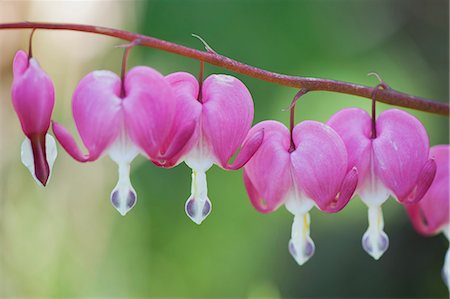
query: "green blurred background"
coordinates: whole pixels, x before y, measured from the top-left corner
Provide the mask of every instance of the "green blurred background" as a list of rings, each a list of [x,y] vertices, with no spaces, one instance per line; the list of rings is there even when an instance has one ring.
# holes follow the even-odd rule
[[[75,162],[60,148],[50,184],[45,190],[38,187],[20,161],[20,145],[23,135],[10,103],[11,63],[14,51],[27,47],[28,30],[0,32],[1,92],[0,271],[0,298],[16,297],[231,298],[377,297],[444,298],[449,294],[441,279],[440,273],[448,243],[442,235],[431,238],[420,237],[412,228],[402,207],[391,198],[384,206],[385,229],[390,238],[390,249],[376,262],[363,251],[360,240],[367,227],[367,209],[357,197],[341,212],[330,215],[313,209],[311,228],[316,247],[315,257],[300,268],[288,253],[287,247],[293,218],[283,207],[269,215],[258,214],[251,206],[243,185],[241,171],[228,172],[214,166],[208,173],[209,196],[213,203],[213,212],[200,227],[184,215],[184,203],[190,192],[190,171],[184,164],[169,170],[159,169],[141,157],[134,161],[131,178],[138,195],[138,205],[125,217],[120,216],[109,203],[109,194],[116,182],[116,166],[108,157],[84,166]],[[415,95],[447,101],[449,84],[449,1],[349,1],[181,1],[148,1],[28,2],[4,1],[0,3],[0,22],[31,20],[88,23],[122,28],[200,49],[203,45],[190,34],[199,34],[219,53],[258,67],[287,74],[331,78],[374,86],[379,82],[367,72],[377,71],[392,88]],[[86,73],[95,69],[120,70],[122,50],[111,47],[123,42],[102,36],[69,32],[40,31],[35,34],[35,56],[55,81],[57,96],[54,118],[65,124],[75,133],[70,108],[71,94],[77,83]],[[252,93],[255,104],[255,123],[267,119],[276,119],[288,124],[288,112],[281,111],[288,106],[296,90],[233,74],[244,82]],[[350,105],[370,109],[370,100],[333,93],[316,92],[306,95],[297,107],[297,121],[308,119],[325,121],[338,110]],[[154,67],[164,74],[176,71],[198,72],[199,62],[149,48],[137,48],[131,53],[130,66],[142,64]],[[448,118],[409,110],[426,126],[432,145],[448,142]],[[231,73],[207,64],[206,73]],[[378,112],[392,107],[378,104]]]

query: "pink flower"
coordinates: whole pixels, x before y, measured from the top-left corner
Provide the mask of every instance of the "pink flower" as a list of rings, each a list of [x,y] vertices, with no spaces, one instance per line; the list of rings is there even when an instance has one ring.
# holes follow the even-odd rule
[[[391,195],[403,203],[409,203],[416,202],[421,199],[429,187],[437,170],[433,160],[428,160],[429,142],[425,129],[419,121],[408,113],[395,109],[388,110],[381,113],[376,121],[376,126],[372,129],[372,120],[368,113],[358,108],[349,108],[341,111],[332,116],[328,123],[342,138],[346,146],[349,156],[348,168],[357,167],[359,174],[359,183],[356,191],[369,209],[369,227],[363,237],[362,244],[364,249],[375,259],[379,259],[388,248],[389,240],[383,230],[384,224],[382,215],[381,206]],[[372,132],[376,132],[376,136],[372,136]]]
[[[251,129],[249,135],[250,139],[262,129],[264,129],[264,140],[256,153],[244,167],[244,183],[252,204],[259,212],[266,213],[274,211],[283,203],[294,216],[294,222],[292,226],[292,237],[289,243],[289,249],[298,264],[302,265],[313,255],[315,247],[310,237],[310,217],[308,212],[315,206],[326,212],[337,212],[344,208],[352,196],[358,181],[358,175],[356,169],[347,170],[348,160],[344,143],[335,131],[326,125],[315,121],[305,121],[295,126],[292,133],[292,141],[295,146],[291,148],[291,139],[289,130],[281,123],[274,121],[265,121],[258,124]]]
[[[118,166],[119,177],[118,182],[111,194],[111,201],[114,207],[124,216],[136,203],[136,193],[131,184],[129,176],[131,162],[140,152],[150,159],[156,157],[165,156],[160,151],[167,137],[172,124],[175,110],[175,102],[172,90],[162,75],[153,69],[146,67],[135,67],[126,74],[124,82],[115,74],[109,71],[94,71],[83,78],[78,85],[74,93],[72,105],[73,115],[77,129],[84,144],[88,151],[87,155],[82,154],[69,132],[58,123],[53,122],[53,129],[57,139],[68,153],[76,160],[82,162],[94,161],[106,152]]]
[[[12,103],[21,123],[22,129],[26,137],[21,147],[21,158],[23,163],[29,170],[36,182],[42,186],[46,185],[51,175],[51,170],[57,155],[56,144],[54,138],[47,133],[50,124],[51,116],[54,105],[54,87],[52,81],[48,76],[40,67],[37,61],[33,58],[29,58],[27,54],[23,51],[18,51],[15,56],[13,64]]]
[[[260,132],[242,146],[241,151],[232,164],[227,163],[242,144],[251,126],[254,112],[252,97],[243,83],[234,77],[226,75],[211,75],[205,80],[200,88],[197,79],[188,73],[180,72],[169,75],[165,78],[173,88],[177,104],[174,125],[170,134],[174,138],[168,138],[165,148],[169,148],[171,144],[184,145],[184,149],[170,159],[159,159],[153,162],[164,167],[171,167],[184,161],[192,170],[192,180],[191,195],[188,199],[185,206],[186,213],[195,223],[200,224],[211,211],[211,203],[207,195],[206,172],[214,163],[225,169],[238,169],[244,165],[257,149],[262,140],[263,132]],[[179,132],[189,132],[193,123],[194,134]],[[190,136],[189,140],[185,145],[185,136]],[[168,149],[168,153],[174,152]],[[183,137],[178,139],[177,135]]]
[[[420,202],[414,204],[404,205],[415,229],[420,233],[426,236],[431,236],[442,232],[450,240],[450,196],[449,189],[450,179],[449,175],[450,151],[450,145],[438,145],[430,148],[430,158],[435,160],[437,168],[436,175],[430,187],[423,197]],[[450,248],[446,253],[443,271],[443,278],[450,289]]]

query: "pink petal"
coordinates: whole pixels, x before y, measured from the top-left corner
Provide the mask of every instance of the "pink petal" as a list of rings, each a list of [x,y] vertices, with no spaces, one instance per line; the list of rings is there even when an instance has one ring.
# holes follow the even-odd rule
[[[341,211],[348,203],[353,196],[355,192],[356,188],[358,184],[358,172],[355,166],[354,168],[349,171],[344,179],[340,190],[333,201],[323,210],[326,212],[331,213],[335,213]]]
[[[371,145],[371,118],[367,112],[358,108],[348,108],[340,111],[333,115],[327,123],[331,127],[336,131],[343,141],[346,147],[348,155],[348,170],[350,170],[354,167],[356,167],[358,172],[359,188],[363,187],[370,178],[370,163],[372,146]]]
[[[54,105],[54,88],[53,83],[46,73],[40,67],[38,63],[34,58],[28,59],[28,55],[22,51],[18,51],[14,59],[13,66],[14,79],[12,85],[12,103],[21,123],[22,129],[29,138],[33,134],[45,134],[49,128],[51,116]]]
[[[203,110],[202,115],[202,124],[203,132],[207,140],[212,147],[215,156],[221,166],[225,168],[228,161],[234,154],[245,139],[253,121],[253,103],[251,95],[243,83],[237,79],[233,77],[225,75],[211,75],[204,81],[202,89]]]
[[[387,188],[391,190],[400,202],[407,200],[408,195],[412,192],[421,179],[420,174],[428,158],[429,146],[429,142],[427,134],[422,124],[414,117],[403,111],[395,109],[391,109],[383,112],[378,118],[376,123],[377,129],[377,138],[373,140],[374,164],[376,174]],[[432,183],[429,179],[427,183]]]
[[[430,187],[433,181],[436,174],[437,169],[436,162],[432,159],[427,160],[422,168],[422,169],[418,175],[419,179],[416,184],[412,190],[404,200],[403,203],[408,204],[415,203],[421,200]]]
[[[176,103],[176,110],[173,125],[161,152],[166,154],[160,159],[165,160],[164,164],[157,165],[164,167],[172,167],[179,163],[182,156],[191,150],[193,146],[197,143],[201,128],[199,124],[202,108],[202,104],[197,100],[199,88],[197,79],[189,73],[181,72],[166,75],[166,79],[172,88]]]
[[[135,67],[128,72],[125,81],[126,96],[123,100],[123,106],[127,131],[132,141],[140,147],[147,155],[151,159],[158,159],[160,151],[163,147],[172,125],[175,109],[175,98],[169,84],[160,73],[148,67]]]
[[[236,170],[242,168],[251,158],[259,148],[263,142],[264,136],[264,127],[262,129],[254,133],[246,139],[243,145],[241,150],[232,164],[226,164],[223,168],[231,170]]]
[[[281,123],[274,121],[264,121],[256,125],[250,130],[248,139],[250,139],[255,135],[260,135],[263,129],[264,131],[263,140],[261,145],[257,151],[244,167],[244,181],[247,192],[253,205],[259,212],[266,213],[270,212],[278,208],[282,204],[287,193],[292,186],[292,181],[290,171],[290,162],[289,155],[290,137],[288,129]]]
[[[56,137],[67,152],[76,160],[83,162],[96,160],[112,142],[116,139],[119,134],[122,123],[121,105],[122,101],[119,96],[120,95],[121,83],[119,77],[115,74],[109,71],[94,71],[83,78],[78,85],[74,93],[72,106],[75,123],[81,138],[89,153],[88,155],[83,155],[77,146],[75,141],[68,131],[58,123],[53,123],[53,129]]]
[[[321,210],[327,211],[328,210],[333,211],[342,208],[349,200],[348,195],[340,197],[340,194],[347,171],[348,160],[344,143],[335,131],[327,125],[314,121],[304,121],[295,127],[293,133],[293,137],[296,148],[291,154],[292,167],[294,179],[299,187],[312,199],[314,200]],[[350,188],[346,186],[346,190],[356,187],[356,183],[353,177],[351,180]],[[353,192],[345,192],[351,193],[350,198]],[[344,204],[340,204],[343,200]]]
[[[449,178],[450,149],[449,145],[440,145],[430,148],[430,157],[433,158],[437,166],[437,172],[432,184],[421,200],[415,204],[406,204],[404,205],[416,230],[420,233],[426,235],[433,235],[441,231],[442,228],[449,223],[450,219],[449,211],[450,207]]]
[[[16,52],[13,62],[13,76],[18,78],[24,75],[25,71],[28,69],[29,65],[29,55],[22,50],[20,50]]]
[[[174,131],[174,135],[169,135],[171,142],[166,144],[166,148],[160,151],[160,154],[157,159],[153,159],[152,162],[156,165],[160,167],[168,168],[176,166],[180,159],[178,158],[188,151],[185,149],[190,146],[191,140],[195,140],[195,133],[199,131],[195,129],[199,126],[197,126],[197,122],[193,121],[186,124],[179,129]]]
[[[96,157],[89,155],[84,155],[79,148],[75,140],[69,131],[63,126],[56,121],[52,121],[52,126],[53,132],[56,138],[61,145],[70,156],[77,161],[82,162],[92,161],[98,158],[98,154]]]

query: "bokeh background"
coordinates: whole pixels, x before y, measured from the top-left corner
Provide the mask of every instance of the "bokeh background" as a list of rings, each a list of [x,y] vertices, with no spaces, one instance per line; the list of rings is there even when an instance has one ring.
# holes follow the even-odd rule
[[[83,165],[74,161],[60,148],[50,183],[45,189],[38,187],[20,161],[20,144],[24,138],[10,102],[11,64],[15,51],[27,48],[28,30],[0,31],[0,297],[49,298],[91,297],[156,298],[229,298],[388,297],[430,298],[447,297],[448,293],[441,279],[440,273],[448,241],[441,235],[430,238],[421,237],[413,230],[402,207],[391,198],[384,206],[385,229],[390,238],[390,249],[376,262],[361,249],[360,240],[367,226],[367,210],[357,197],[340,213],[331,215],[312,210],[312,236],[317,246],[315,256],[300,268],[290,256],[287,247],[293,218],[283,207],[269,215],[257,214],[247,199],[240,171],[230,172],[214,167],[208,173],[209,195],[213,203],[213,212],[200,227],[184,215],[184,203],[190,192],[190,171],[184,164],[169,170],[159,169],[141,157],[133,161],[131,178],[139,197],[137,206],[125,217],[120,216],[109,203],[109,195],[116,182],[116,166],[107,156],[94,163]],[[203,45],[190,34],[199,34],[219,53],[262,68],[288,74],[332,78],[375,86],[379,82],[365,74],[376,70],[394,89],[446,102],[449,97],[449,13],[448,1],[327,0],[313,1],[153,1],[4,1],[0,2],[0,22],[21,21],[25,20],[85,23],[108,26],[134,31],[200,49]],[[119,72],[122,50],[112,47],[124,43],[116,39],[84,33],[37,30],[34,39],[34,55],[55,82],[57,100],[53,118],[63,123],[75,132],[71,112],[71,95],[78,81],[87,73],[96,69],[108,69]],[[233,74],[243,81],[252,93],[255,104],[255,122],[267,119],[276,119],[288,124],[288,112],[281,111],[288,106],[296,90]],[[325,121],[340,108],[353,106],[370,109],[370,101],[354,96],[317,92],[306,95],[297,107],[297,121],[309,119]],[[176,71],[198,72],[199,62],[149,48],[137,48],[131,53],[130,66],[141,64],[154,67],[164,74]],[[448,118],[409,110],[426,126],[432,145],[448,142]],[[206,74],[230,72],[207,65]],[[379,103],[378,111],[391,108]]]

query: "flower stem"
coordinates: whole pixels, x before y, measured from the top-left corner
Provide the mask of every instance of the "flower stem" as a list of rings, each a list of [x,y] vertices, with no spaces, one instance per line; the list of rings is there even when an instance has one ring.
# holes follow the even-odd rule
[[[371,99],[375,88],[347,82],[326,79],[286,75],[272,72],[251,66],[210,51],[201,51],[152,37],[117,29],[90,25],[55,23],[23,22],[5,23],[0,24],[0,29],[18,29],[33,28],[59,30],[69,30],[94,33],[110,36],[130,41],[141,39],[141,45],[173,53],[179,55],[195,59],[245,75],[262,80],[281,85],[298,88],[305,88],[311,91],[325,91],[341,93],[363,97]],[[396,91],[390,88],[377,91],[375,98],[378,102],[394,105],[447,116],[449,115],[449,105],[446,101],[438,102]]]
[[[301,89],[300,89],[294,97],[293,101],[291,103],[290,108],[289,106],[290,112],[290,147],[289,152],[291,152],[295,150],[295,145],[293,139],[293,132],[295,125],[295,107],[297,102],[300,98],[301,96],[305,95],[308,91],[307,89],[303,88]]]
[[[199,88],[197,99],[201,104],[202,102],[202,87],[203,83],[204,69],[204,62],[202,61],[200,61],[200,69],[198,78]]]
[[[33,56],[32,51],[32,46],[33,36],[36,30],[36,28],[33,28],[30,34],[29,38],[29,42],[28,57],[28,66],[30,60]]]
[[[388,86],[383,82],[379,83],[374,89],[372,97],[372,108],[371,115],[372,119],[371,132],[371,139],[375,139],[377,137],[376,122],[376,94],[379,90],[383,89],[383,90],[388,88]]]
[[[127,64],[130,50],[135,46],[139,44],[140,43],[140,39],[136,39],[131,43],[126,45],[120,46],[125,48],[122,61],[121,72],[121,98],[122,98],[126,97],[125,84],[125,79],[127,71]]]

